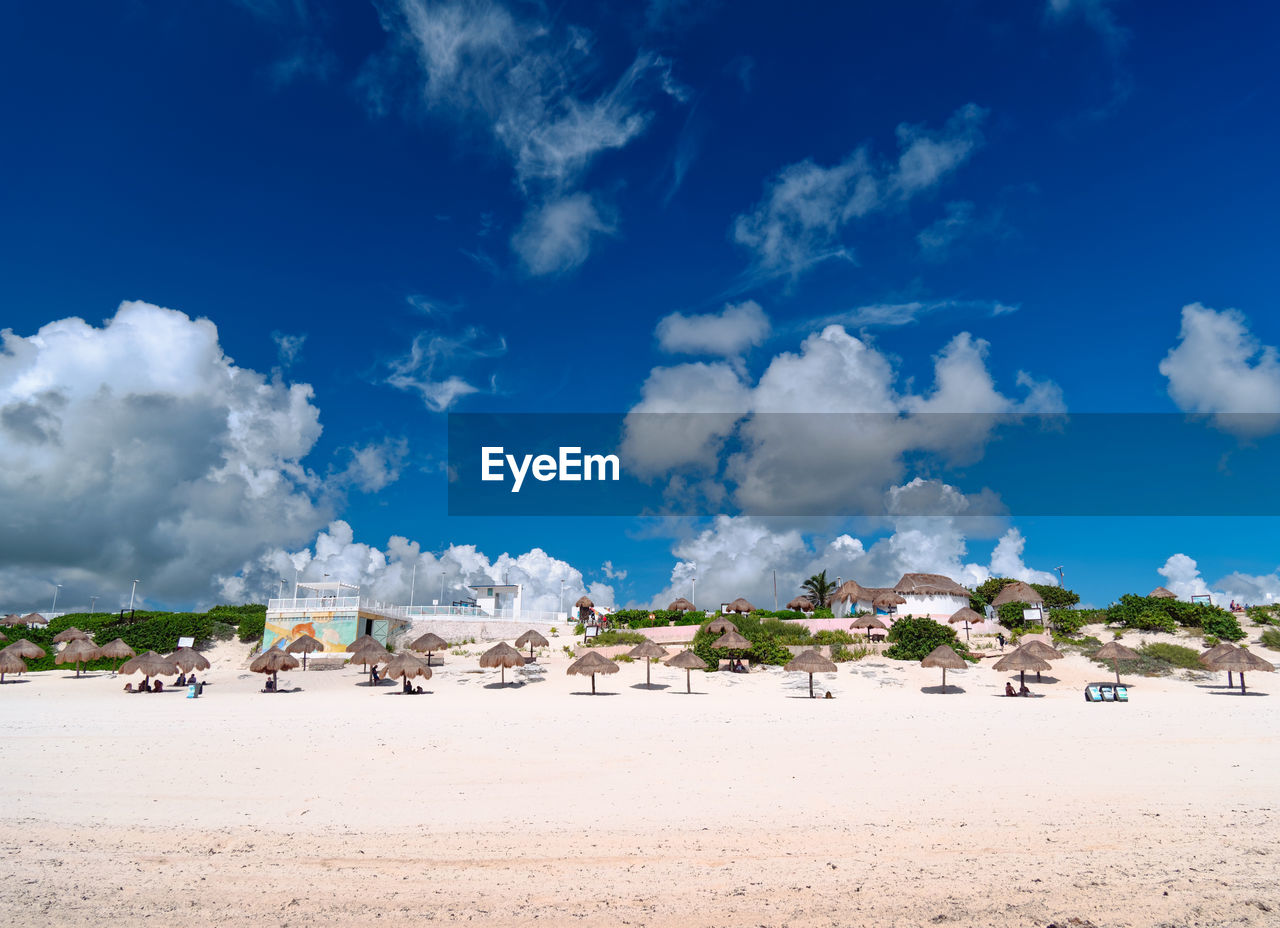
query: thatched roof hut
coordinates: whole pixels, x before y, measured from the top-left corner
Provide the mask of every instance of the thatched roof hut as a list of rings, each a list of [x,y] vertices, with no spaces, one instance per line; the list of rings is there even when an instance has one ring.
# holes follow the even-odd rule
[[[829,597],[829,601],[833,603],[840,602],[856,603],[862,601],[871,601],[876,593],[883,590],[865,588],[852,579],[842,583]]]
[[[500,668],[501,683],[505,683],[505,669],[512,667],[519,667],[524,665],[525,661],[519,651],[504,642],[500,642],[487,650],[480,658],[480,668]]]
[[[591,675],[592,695],[596,694],[595,677],[597,673],[611,674],[620,671],[618,664],[595,651],[589,651],[572,663],[567,669],[567,674]]]
[[[1146,595],[1150,598],[1177,599],[1177,595],[1163,586],[1158,586]]]
[[[594,608],[595,604],[588,596],[584,594],[575,603],[575,608],[581,609],[586,608]]]
[[[686,670],[687,694],[691,694],[691,669],[705,670],[707,666],[704,660],[690,650],[684,650],[665,661],[667,666]]]
[[[938,667],[942,669],[942,685],[944,693],[946,689],[946,669],[958,670],[967,668],[967,662],[950,646],[942,644],[931,651],[921,662],[922,668]]]
[[[48,620],[44,616],[36,612],[33,612],[23,616],[23,623],[27,625],[48,625]]]
[[[729,629],[713,643],[712,647],[733,650],[749,650],[752,646],[751,642],[742,635],[735,629]]]
[[[678,598],[668,605],[667,610],[683,612],[696,611],[694,604],[687,599],[682,597]]]
[[[249,665],[249,671],[272,675],[271,692],[279,692],[278,681],[278,671],[298,668],[299,664],[298,659],[286,651],[273,647],[256,657]]]
[[[741,614],[748,614],[756,610],[756,607],[744,598],[739,597],[726,607],[726,611]]]
[[[178,667],[184,673],[194,670],[208,670],[211,666],[209,661],[197,651],[189,647],[184,647],[176,650],[168,656]]]
[[[46,656],[46,651],[23,637],[3,648],[0,653],[10,653],[16,655],[23,660],[36,659]]]
[[[1043,605],[1043,596],[1028,583],[1021,581],[1016,581],[1003,587],[990,603],[997,607],[1006,603],[1022,602],[1031,605]]]
[[[76,670],[76,678],[80,676],[82,663],[102,658],[102,652],[88,637],[72,639],[55,657],[55,664],[74,663]]]
[[[948,620],[948,624],[959,624],[966,623],[971,625],[981,623],[985,621],[985,616],[968,606],[965,606],[955,612]]]
[[[384,669],[384,676],[391,679],[400,678],[404,680],[405,691],[409,692],[409,680],[418,677],[430,680],[432,672],[427,664],[415,655],[410,653],[400,653],[393,656]]]
[[[874,594],[872,598],[872,603],[876,608],[887,609],[907,603],[903,596],[892,590],[884,590]]]
[[[905,573],[894,587],[894,591],[903,595],[948,595],[970,597],[970,592],[954,580],[943,575],[927,573]]]
[[[18,654],[14,653],[0,652],[0,683],[4,682],[3,678],[5,674],[23,673],[27,670],[26,664]]]
[[[370,644],[381,647],[383,643],[370,634],[364,634],[353,640],[345,649],[346,652],[353,653]]]
[[[549,643],[548,639],[536,630],[530,629],[517,638],[515,642],[515,648],[521,648],[527,646],[529,649],[529,660],[534,660],[534,647],[548,647]]]
[[[80,639],[92,639],[89,634],[73,626],[72,626],[55,635],[52,640],[55,644],[68,642]]]
[[[7,626],[15,626],[24,625],[25,623],[20,615],[11,613],[6,615],[3,619],[0,619],[0,624],[3,624]]]
[[[790,672],[804,672],[809,674],[809,696],[814,699],[813,684],[813,675],[817,673],[836,672],[838,668],[836,664],[823,656],[815,649],[809,649],[798,655],[785,665],[784,670]]]
[[[1248,671],[1275,672],[1275,665],[1244,648],[1236,648],[1231,652],[1216,659],[1213,665],[1215,669],[1233,671],[1240,675],[1240,690],[1242,694],[1246,692],[1244,673]]]
[[[1002,672],[1020,672],[1020,685],[1025,687],[1025,673],[1029,670],[1039,672],[1051,669],[1050,663],[1021,647],[1009,653],[994,664],[993,669]]]
[[[706,625],[706,629],[709,633],[716,634],[720,634],[730,630],[737,631],[737,627],[734,623],[722,615]]]
[[[119,669],[121,676],[141,672],[144,676],[144,683],[148,682],[152,676],[167,676],[176,675],[178,671],[176,664],[167,658],[153,651],[148,651],[125,662]]]
[[[804,612],[810,612],[814,611],[815,607],[812,601],[806,597],[798,596],[787,603],[785,608],[788,610]]]
[[[1024,641],[1020,643],[1021,648],[1036,656],[1048,661],[1058,660],[1064,658],[1064,654],[1053,647],[1040,640]]]
[[[627,654],[630,658],[643,660],[646,668],[646,686],[651,686],[650,673],[652,660],[666,657],[668,652],[665,648],[651,641],[647,640],[632,648]]]

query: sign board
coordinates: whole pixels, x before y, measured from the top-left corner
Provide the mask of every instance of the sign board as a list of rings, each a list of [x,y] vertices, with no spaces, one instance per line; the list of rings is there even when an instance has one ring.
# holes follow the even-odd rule
[[[1190,601],[1194,604],[1212,605],[1212,597],[1208,594],[1199,594],[1190,596]]]
[[[1041,610],[1033,607],[1023,610],[1023,618],[1024,622],[1034,624],[1043,624],[1043,616]]]
[[[178,640],[178,647],[181,648],[194,646],[195,637],[180,637]]]

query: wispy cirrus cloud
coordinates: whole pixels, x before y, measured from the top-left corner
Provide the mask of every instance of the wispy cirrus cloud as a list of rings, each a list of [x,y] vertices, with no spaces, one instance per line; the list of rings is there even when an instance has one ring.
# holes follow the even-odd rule
[[[847,311],[805,321],[799,327],[810,330],[832,325],[840,325],[850,329],[859,329],[875,327],[892,327],[912,324],[929,315],[942,312],[956,311],[985,316],[997,316],[1016,312],[1020,306],[997,301],[944,299],[940,300],[866,304]]]
[[[500,336],[493,339],[479,327],[471,326],[457,333],[422,331],[415,337],[406,355],[388,362],[387,385],[417,394],[429,410],[437,412],[446,411],[462,398],[469,395],[496,392],[496,377],[491,374],[487,386],[480,386],[460,373],[477,361],[502,356],[507,350],[506,340]]]
[[[528,271],[534,275],[560,273],[585,261],[594,237],[612,230],[599,198],[578,190],[592,165],[601,154],[625,147],[645,131],[660,99],[685,100],[686,92],[673,76],[669,60],[642,48],[619,76],[601,80],[594,57],[594,40],[589,30],[550,19],[522,18],[502,4],[483,0],[431,3],[421,0],[402,0],[383,14],[383,26],[392,38],[390,48],[371,62],[361,81],[375,111],[384,112],[396,88],[397,64],[411,63],[416,97],[431,111],[483,128],[511,163],[517,188],[527,201],[528,213],[510,243]],[[556,247],[535,249],[531,230],[552,224],[560,234]]]
[[[764,197],[750,212],[737,216],[731,228],[732,239],[751,252],[758,272],[795,278],[818,263],[835,258],[852,260],[853,254],[842,233],[856,220],[903,203],[933,188],[967,161],[983,143],[982,126],[988,111],[972,103],[960,107],[940,130],[932,131],[921,125],[903,124],[897,128],[898,158],[887,162],[877,161],[868,146],[861,146],[836,165],[826,166],[807,160],[785,167],[768,183]]]

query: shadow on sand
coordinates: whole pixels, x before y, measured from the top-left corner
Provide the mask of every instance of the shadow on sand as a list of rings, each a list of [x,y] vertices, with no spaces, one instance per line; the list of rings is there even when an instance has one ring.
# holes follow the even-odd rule
[[[518,688],[523,688],[530,681],[518,680],[488,683],[483,685],[484,689],[494,690]]]
[[[582,696],[615,696],[619,693],[613,692],[600,691],[593,693],[589,690],[584,691],[578,691],[571,693],[571,695]]]
[[[640,690],[652,690],[657,691],[669,689],[671,685],[665,684],[648,684],[638,683],[633,685],[629,688]]]
[[[0,685],[21,684],[25,684],[31,682],[29,679],[20,679],[7,679],[0,681]]]
[[[1264,697],[1269,695],[1268,693],[1250,690],[1243,693],[1236,689],[1234,690],[1225,690],[1211,693],[1210,695],[1221,696],[1252,697]]]
[[[940,685],[927,686],[921,687],[920,692],[928,694],[962,694],[967,692],[964,688],[953,684],[949,684],[945,687]]]
[[[396,696],[411,695],[431,695],[433,691],[429,690],[424,690],[421,692],[405,692],[401,689],[397,689],[396,691],[384,693],[384,695]]]

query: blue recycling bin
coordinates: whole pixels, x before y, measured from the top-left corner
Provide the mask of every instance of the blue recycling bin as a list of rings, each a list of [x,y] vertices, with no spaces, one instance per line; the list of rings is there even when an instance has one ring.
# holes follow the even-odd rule
[[[187,688],[187,699],[196,698],[198,694],[196,684],[190,684]]]

